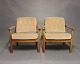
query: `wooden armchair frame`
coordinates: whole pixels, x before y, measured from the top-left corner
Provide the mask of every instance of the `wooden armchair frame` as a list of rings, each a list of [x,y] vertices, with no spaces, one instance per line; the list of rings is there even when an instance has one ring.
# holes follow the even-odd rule
[[[9,30],[10,42],[10,52],[13,53],[13,46],[12,45],[14,41],[14,43],[17,42],[36,42],[37,47],[37,51],[40,52],[40,29],[39,25],[36,25],[36,27],[38,30],[38,38],[36,39],[12,39],[12,29],[17,27],[15,26],[17,25],[11,27],[7,30]]]
[[[69,42],[70,46],[69,52],[72,53],[72,40],[73,36],[74,28],[69,27],[71,26],[66,26],[65,24],[65,27],[70,29],[71,31],[71,39],[46,39],[45,36],[45,29],[44,25],[42,29],[43,35],[43,39],[42,50],[44,54],[45,52],[46,41],[47,42],[59,42],[64,43],[65,42]]]

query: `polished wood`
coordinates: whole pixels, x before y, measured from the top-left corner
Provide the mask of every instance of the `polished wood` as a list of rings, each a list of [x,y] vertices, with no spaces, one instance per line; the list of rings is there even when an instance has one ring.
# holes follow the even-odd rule
[[[40,52],[40,29],[39,25],[37,25],[38,33],[38,43],[37,44],[38,48],[38,52]]]
[[[38,31],[38,38],[36,39],[12,39],[12,29],[17,27],[15,26],[13,26],[8,29],[9,30],[10,42],[10,52],[13,53],[13,50],[12,43],[21,42],[19,43],[26,42],[34,42],[35,43],[36,41],[37,45],[37,51],[40,52],[40,26],[38,25],[36,25],[36,27]]]
[[[13,53],[13,51],[12,40],[10,40],[10,52]]]
[[[65,25],[65,27],[71,29],[73,32],[75,29],[70,27],[70,26]]]
[[[71,54],[72,52],[72,40],[73,36],[74,28],[72,28],[69,26],[64,25],[66,26],[64,27],[71,29],[71,39],[46,39],[45,36],[45,27],[43,25],[42,32],[43,36],[43,40],[42,49],[43,53],[45,53],[45,50],[46,42],[52,42],[50,43],[56,42],[60,42],[61,43],[66,42],[64,43],[69,42],[70,46],[70,50],[69,48]]]
[[[42,30],[43,29],[42,33],[43,35],[43,41],[42,50],[44,54],[45,52],[45,40],[46,42],[45,35],[45,28],[43,26]]]

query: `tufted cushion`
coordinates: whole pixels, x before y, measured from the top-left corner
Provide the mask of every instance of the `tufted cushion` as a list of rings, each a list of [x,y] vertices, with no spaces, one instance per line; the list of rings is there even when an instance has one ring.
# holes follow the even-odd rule
[[[63,32],[48,32],[46,33],[45,34],[45,38],[48,39],[71,39],[71,34]]]
[[[12,35],[12,39],[37,39],[38,38],[38,34],[36,33],[13,33]]]
[[[16,30],[17,34],[19,32],[36,32],[36,26],[37,22],[36,24],[36,18],[32,17],[19,17],[21,18],[17,18],[17,20]]]
[[[47,17],[45,20],[45,31],[48,32],[65,32],[65,22],[64,18],[58,17]]]

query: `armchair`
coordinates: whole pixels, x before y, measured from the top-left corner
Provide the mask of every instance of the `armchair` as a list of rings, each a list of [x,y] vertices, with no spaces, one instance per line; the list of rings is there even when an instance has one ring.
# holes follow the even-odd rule
[[[73,33],[74,29],[70,27],[65,25],[65,21],[64,18],[58,17],[47,17],[44,22],[44,27],[42,28],[43,32],[43,42],[42,49],[44,54],[45,52],[45,46],[47,42],[58,42],[62,43],[67,42],[70,44],[70,50],[69,48],[71,54],[72,52],[72,43]],[[65,29],[65,27],[71,29],[71,33],[67,33]]]
[[[8,31],[9,29],[10,43],[10,52],[13,53],[13,45],[12,44],[18,42],[35,42],[37,45],[37,51],[40,52],[40,28],[38,24],[37,26],[37,22],[35,17],[19,17],[21,18],[17,18],[17,20],[16,25],[9,28]],[[12,31],[13,28],[17,29],[16,30],[16,31],[14,34]],[[19,43],[17,43],[17,44],[18,44]]]

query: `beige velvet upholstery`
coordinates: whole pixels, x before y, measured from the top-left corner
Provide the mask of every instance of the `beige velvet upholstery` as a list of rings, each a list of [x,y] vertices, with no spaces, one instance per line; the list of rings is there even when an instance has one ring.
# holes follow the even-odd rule
[[[48,39],[71,39],[71,34],[63,32],[53,32],[51,33],[50,31],[49,33],[45,33],[45,38]]]
[[[36,33],[29,33],[23,32],[25,33],[13,33],[12,35],[12,39],[37,39],[38,38],[38,34]]]
[[[36,32],[36,26],[37,22],[36,24],[36,18],[32,17],[19,17],[21,18],[17,18],[16,31],[17,32]]]
[[[45,19],[45,32],[65,32],[65,22],[64,18],[58,17],[49,17]]]

